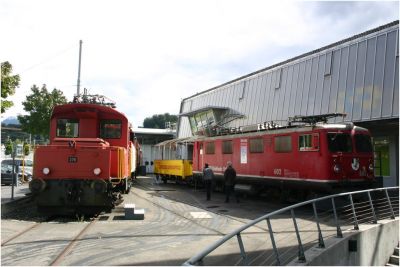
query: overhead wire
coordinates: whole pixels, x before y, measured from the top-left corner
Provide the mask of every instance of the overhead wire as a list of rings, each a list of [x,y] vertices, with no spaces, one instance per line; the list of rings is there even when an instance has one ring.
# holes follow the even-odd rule
[[[23,70],[18,73],[21,74],[22,74],[35,68],[49,61],[54,59],[54,58],[58,57],[63,54],[70,50],[75,46],[76,46],[75,44],[71,45],[64,49],[54,54],[49,56],[43,60]]]

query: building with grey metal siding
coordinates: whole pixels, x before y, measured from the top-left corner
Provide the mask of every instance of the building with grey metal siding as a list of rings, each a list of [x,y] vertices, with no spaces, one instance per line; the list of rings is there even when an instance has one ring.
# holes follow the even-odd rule
[[[196,133],[196,124],[207,122],[228,128],[245,126],[270,121],[280,124],[285,126],[287,118],[297,115],[314,115],[330,113],[346,113],[347,117],[332,119],[331,122],[351,121],[358,125],[370,128],[374,138],[376,151],[381,149],[385,161],[383,165],[384,185],[398,185],[399,93],[399,43],[399,23],[396,21],[310,52],[252,73],[189,97],[182,100],[178,125],[178,138],[189,137]],[[209,109],[211,114],[218,112],[217,120],[207,115],[198,120],[189,117]]]

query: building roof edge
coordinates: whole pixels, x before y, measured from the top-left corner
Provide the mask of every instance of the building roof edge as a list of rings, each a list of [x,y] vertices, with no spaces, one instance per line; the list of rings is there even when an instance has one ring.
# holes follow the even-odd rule
[[[250,73],[229,81],[201,92],[188,97],[182,99],[181,103],[193,97],[198,96],[216,89],[243,79],[257,74],[265,71],[271,69],[281,66],[288,63],[305,57],[314,54],[318,53],[336,46],[346,43],[365,36],[369,35],[394,26],[399,25],[399,20],[397,20],[392,22],[355,35],[341,40],[331,44],[322,47],[302,54],[267,67]]]

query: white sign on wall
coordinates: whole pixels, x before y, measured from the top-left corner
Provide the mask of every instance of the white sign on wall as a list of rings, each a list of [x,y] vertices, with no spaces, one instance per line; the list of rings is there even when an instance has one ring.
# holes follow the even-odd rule
[[[241,139],[241,144],[240,146],[241,150],[240,148],[241,154],[240,163],[243,164],[247,164],[247,139]]]

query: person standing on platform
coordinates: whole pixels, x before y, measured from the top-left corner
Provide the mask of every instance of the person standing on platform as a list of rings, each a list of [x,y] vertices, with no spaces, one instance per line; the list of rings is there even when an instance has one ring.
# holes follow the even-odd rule
[[[203,179],[205,184],[207,195],[207,201],[209,201],[211,197],[211,193],[212,181],[214,178],[214,174],[211,168],[210,169],[208,163],[205,163],[205,166],[203,170]]]
[[[236,172],[234,168],[232,166],[232,162],[228,161],[227,163],[227,167],[224,173],[225,185],[226,200],[224,201],[227,203],[229,203],[230,194],[233,192],[235,196],[237,202],[239,202],[239,199],[237,195],[234,191],[235,184],[236,180]]]

